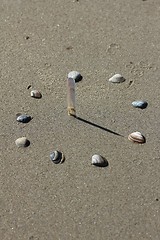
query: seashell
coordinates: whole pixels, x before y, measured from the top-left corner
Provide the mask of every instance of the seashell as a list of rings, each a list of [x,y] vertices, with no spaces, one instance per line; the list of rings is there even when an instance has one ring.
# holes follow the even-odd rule
[[[92,156],[92,165],[99,166],[100,167],[104,167],[108,166],[108,161],[103,157],[100,155],[96,154]]]
[[[110,78],[109,81],[113,83],[121,83],[125,81],[125,78],[119,74],[116,74]]]
[[[81,81],[83,77],[82,76],[79,72],[75,71],[71,71],[70,73],[69,71],[68,78],[72,78],[76,81],[74,82],[78,82]]]
[[[56,164],[61,163],[63,163],[65,159],[63,152],[56,151],[52,151],[54,152],[50,153],[50,157],[51,161],[52,161]]]
[[[134,132],[130,134],[129,133],[128,139],[133,142],[138,143],[145,143],[145,137],[139,132]]]
[[[31,97],[36,98],[42,98],[42,94],[37,90],[32,90],[31,93]]]
[[[18,138],[15,142],[15,143],[17,146],[18,147],[26,147],[30,145],[30,141],[25,137],[20,137],[22,138]]]
[[[32,119],[31,116],[23,114],[18,116],[17,115],[17,120],[18,122],[27,123]]]
[[[133,101],[132,103],[133,107],[138,108],[145,109],[147,107],[148,103],[146,101],[138,100],[137,101]]]

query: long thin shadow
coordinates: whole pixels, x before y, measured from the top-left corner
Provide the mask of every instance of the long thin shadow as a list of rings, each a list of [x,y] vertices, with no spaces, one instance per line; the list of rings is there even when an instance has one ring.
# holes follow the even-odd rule
[[[83,122],[98,128],[100,129],[108,132],[114,134],[118,136],[124,137],[124,136],[109,129],[103,127],[94,123],[79,117],[75,117],[76,119]]]

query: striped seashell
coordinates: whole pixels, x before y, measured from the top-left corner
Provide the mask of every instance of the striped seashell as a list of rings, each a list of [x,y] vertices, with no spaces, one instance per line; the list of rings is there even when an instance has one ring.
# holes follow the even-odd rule
[[[142,143],[140,144],[145,143],[145,137],[139,132],[134,132],[130,134],[129,133],[128,139],[133,142],[138,143]]]

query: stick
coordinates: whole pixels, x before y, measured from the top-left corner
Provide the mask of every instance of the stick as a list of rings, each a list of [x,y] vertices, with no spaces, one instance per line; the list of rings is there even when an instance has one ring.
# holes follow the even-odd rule
[[[72,78],[68,78],[67,81],[67,102],[68,106],[67,111],[68,109],[68,115],[76,117],[75,102],[75,80]]]

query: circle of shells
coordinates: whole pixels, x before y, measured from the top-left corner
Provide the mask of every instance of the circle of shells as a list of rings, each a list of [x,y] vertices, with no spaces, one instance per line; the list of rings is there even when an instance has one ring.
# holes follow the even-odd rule
[[[91,164],[95,166],[101,167],[105,167],[109,165],[107,159],[102,156],[98,154],[94,154],[91,159]],[[65,161],[65,157],[63,153],[57,150],[54,150],[54,151],[50,153],[50,159],[53,163],[57,164],[61,164]],[[145,143],[146,140],[144,136],[139,132],[137,131],[130,134],[129,133],[128,140],[129,140],[135,143],[141,143],[139,144]],[[19,147],[27,147],[30,145],[30,141],[25,137],[19,137],[15,142],[16,146]],[[17,118],[16,120],[21,123],[27,123],[31,121],[32,119],[33,118],[29,115],[23,114],[18,113],[17,115],[16,113]],[[122,83],[126,80],[125,79],[121,74],[116,74],[109,78],[109,82],[114,83]],[[68,78],[72,78],[75,82],[77,82],[81,81],[83,77],[80,73],[76,71],[73,71],[68,74]],[[138,100],[133,102],[132,101],[132,106],[136,108],[140,108],[142,109],[146,108],[148,104],[146,101]],[[38,99],[42,98],[42,95],[40,91],[36,90],[32,90],[30,94],[32,98]],[[29,85],[28,89],[32,86],[30,85]]]

